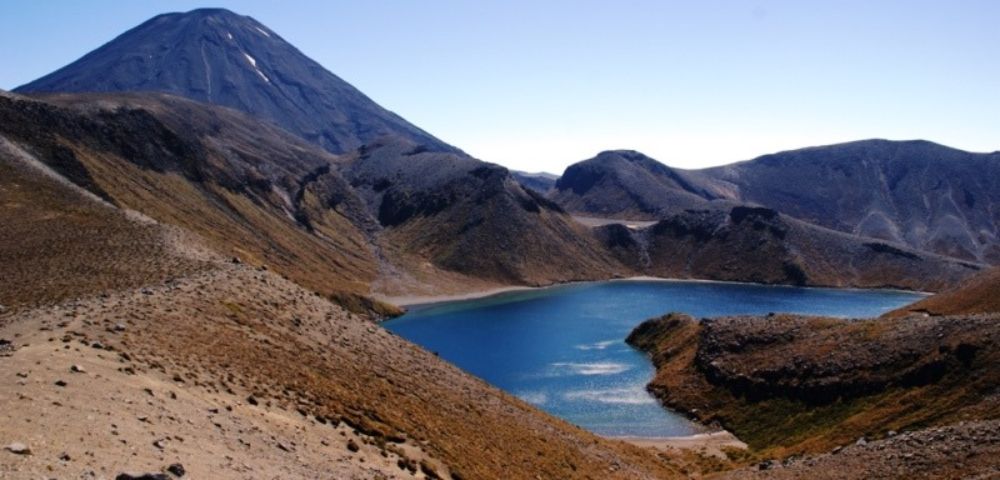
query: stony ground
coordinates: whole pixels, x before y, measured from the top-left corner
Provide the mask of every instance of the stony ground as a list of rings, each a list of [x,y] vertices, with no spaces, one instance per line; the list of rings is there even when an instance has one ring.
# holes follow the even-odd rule
[[[34,478],[45,471],[61,477],[93,474],[109,478],[126,471],[158,471],[178,462],[195,478],[360,478],[419,477],[490,478],[504,470],[510,478],[608,478],[654,478],[677,473],[672,464],[648,450],[602,439],[550,417],[464,373],[371,323],[356,317],[272,273],[247,266],[223,264],[217,268],[157,285],[107,293],[1,317],[0,337],[12,342],[0,365],[11,387],[0,393],[0,444],[27,444],[32,454],[1,453],[0,468],[10,478]]]
[[[245,398],[210,393],[164,376],[136,375],[123,372],[127,367],[119,352],[96,348],[77,335],[68,335],[68,343],[61,340],[68,330],[56,327],[47,333],[53,341],[41,338],[20,347],[14,354],[0,359],[4,389],[0,390],[0,429],[3,445],[23,444],[31,453],[0,452],[0,478],[112,478],[127,472],[136,474],[164,472],[173,465],[179,465],[193,478],[420,478],[424,474],[398,468],[401,456],[372,445],[371,439],[342,423],[336,426],[287,410],[249,404]],[[414,447],[407,458],[419,458],[419,448]]]
[[[723,474],[718,478],[735,479],[837,479],[853,478],[876,479],[938,479],[945,478],[990,479],[1000,478],[1000,420],[965,422],[953,425],[898,434],[882,440],[870,442],[862,439],[845,447],[838,447],[829,453],[815,456],[790,458],[784,461],[763,461],[752,469],[740,470]]]

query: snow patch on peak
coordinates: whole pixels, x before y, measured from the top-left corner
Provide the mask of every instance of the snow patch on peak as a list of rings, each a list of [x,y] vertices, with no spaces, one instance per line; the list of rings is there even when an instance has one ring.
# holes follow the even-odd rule
[[[245,57],[249,63],[258,75],[264,80],[268,83],[270,83],[269,78],[258,68],[257,64],[256,59],[251,56],[245,52],[242,52]]]
[[[255,29],[265,36],[269,38],[270,38],[270,34],[266,31],[263,29],[259,27],[254,27]]]
[[[229,32],[226,32],[226,35],[229,40],[233,40],[234,39],[233,35]]]

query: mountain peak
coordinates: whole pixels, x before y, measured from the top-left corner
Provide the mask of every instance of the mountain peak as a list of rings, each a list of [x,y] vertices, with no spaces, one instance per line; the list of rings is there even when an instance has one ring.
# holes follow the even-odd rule
[[[71,64],[14,90],[20,93],[43,92],[97,92],[158,91],[233,108],[272,122],[297,135],[334,153],[350,151],[381,137],[399,137],[436,151],[458,151],[384,108],[304,54],[257,20],[222,8],[204,8],[186,12],[159,15],[126,32]]]
[[[205,7],[191,10],[187,12],[181,13],[180,12],[172,14],[173,15],[197,16],[202,17],[223,17],[244,18],[248,18],[250,17],[243,16],[225,8],[217,7]]]

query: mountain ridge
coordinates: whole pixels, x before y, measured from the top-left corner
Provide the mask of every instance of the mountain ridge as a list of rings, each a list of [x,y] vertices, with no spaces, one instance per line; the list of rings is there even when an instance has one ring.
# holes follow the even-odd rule
[[[896,141],[875,139],[779,152],[728,165],[698,170],[677,170],[654,161],[602,164],[603,171],[591,166],[614,152],[608,152],[566,168],[567,175],[587,169],[592,175],[582,189],[576,178],[562,179],[550,197],[572,212],[585,215],[651,219],[701,203],[743,204],[760,205],[833,230],[879,239],[966,260],[995,263],[1000,261],[1000,217],[996,214],[1000,193],[1000,153],[971,153],[924,140]],[[615,181],[616,176],[641,179],[633,182]],[[591,194],[590,184],[600,187]],[[669,178],[682,179],[683,184]]]
[[[293,133],[334,153],[346,152],[385,135],[401,136],[441,152],[457,150],[377,104],[361,92],[314,61],[255,19],[218,8],[161,14],[125,32],[75,61],[47,75],[14,89],[16,93],[155,91],[174,94],[200,101],[231,107],[270,121]]]

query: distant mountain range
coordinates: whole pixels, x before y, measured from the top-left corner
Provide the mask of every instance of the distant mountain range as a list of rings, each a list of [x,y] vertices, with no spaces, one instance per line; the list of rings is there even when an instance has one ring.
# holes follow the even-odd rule
[[[37,153],[40,159],[68,179],[111,202],[203,235],[220,251],[272,267],[301,284],[360,309],[386,309],[367,297],[439,293],[513,284],[541,285],[557,282],[651,274],[666,276],[816,285],[941,289],[957,283],[996,256],[996,176],[972,174],[996,169],[995,155],[968,154],[927,143],[868,142],[779,154],[723,168],[694,171],[675,170],[635,151],[606,152],[568,168],[562,176],[516,172],[472,158],[385,110],[304,55],[258,21],[219,8],[156,16],[66,67],[17,89],[36,98],[9,96],[0,109],[0,134]],[[615,225],[592,228],[573,220],[571,214],[658,222],[644,230]],[[939,252],[962,260],[922,252]]]
[[[18,93],[61,92],[123,92],[146,91],[170,93],[202,102],[230,107],[272,122],[293,133],[334,153],[347,152],[384,136],[396,136],[422,145],[434,151],[456,151],[452,147],[378,105],[358,90],[306,56],[267,27],[252,18],[223,9],[200,9],[189,12],[159,15],[128,31],[76,61],[48,75],[15,89]]]
[[[923,141],[871,140],[782,152],[727,166],[691,171],[670,168],[636,152],[607,152],[569,167],[557,183],[550,197],[569,211],[585,215],[624,218],[657,219],[684,209],[715,204],[752,204],[765,206],[799,219],[842,232],[889,241],[918,249],[973,261],[1000,263],[1000,153],[981,154],[966,152]]]

